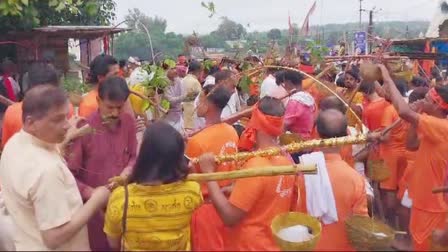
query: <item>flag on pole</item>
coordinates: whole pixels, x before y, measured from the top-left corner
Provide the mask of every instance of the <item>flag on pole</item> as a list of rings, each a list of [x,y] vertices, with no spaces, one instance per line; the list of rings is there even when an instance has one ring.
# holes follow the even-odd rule
[[[312,6],[308,12],[307,16],[306,17],[302,26],[301,33],[302,35],[307,36],[309,33],[310,27],[309,23],[310,24],[309,20],[311,15],[313,14],[316,8],[317,2],[318,1],[315,1]]]
[[[288,12],[288,21],[289,29],[289,33],[291,36],[294,32],[294,30],[291,22],[291,18]]]

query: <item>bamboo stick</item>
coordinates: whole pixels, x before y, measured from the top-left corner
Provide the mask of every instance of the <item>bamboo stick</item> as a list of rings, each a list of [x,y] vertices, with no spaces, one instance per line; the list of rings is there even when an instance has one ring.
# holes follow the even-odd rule
[[[387,134],[392,130],[401,124],[402,120],[403,119],[398,119],[390,125],[385,128],[381,131],[381,136],[385,136]],[[365,151],[370,151],[370,149],[375,145],[371,143],[369,144],[357,153],[354,156],[355,159],[360,156],[360,154],[367,152]]]
[[[337,61],[342,60],[361,59],[375,59],[379,57],[376,55],[353,55],[351,56],[326,56],[325,59],[327,61]],[[389,56],[387,55],[382,59],[387,60],[408,59],[408,57],[400,56]]]
[[[433,194],[444,193],[448,192],[448,187],[439,187],[437,188],[433,188],[432,191]]]
[[[238,179],[254,177],[265,177],[269,176],[290,175],[295,175],[299,173],[307,174],[309,175],[317,173],[317,165],[298,165],[284,166],[275,166],[260,168],[252,168],[241,170],[222,172],[206,173],[202,174],[196,173],[189,174],[185,180],[189,181],[203,182],[210,181],[231,180]],[[116,188],[117,186],[121,186],[127,183],[127,178],[121,176],[117,176],[110,179],[109,180],[108,188]]]
[[[315,174],[317,171],[316,165],[292,165],[290,166],[276,166],[261,168],[250,168],[248,169],[225,172],[205,173],[201,174],[194,173],[187,176],[186,180],[191,181],[203,182],[206,181],[215,181],[237,179],[253,177],[280,176],[278,175],[294,175],[300,172],[306,174]]]
[[[241,152],[236,154],[215,156],[216,163],[220,163],[232,161],[242,161],[258,156],[264,157],[273,156],[279,155],[286,152],[289,153],[295,153],[303,150],[307,150],[317,148],[325,148],[346,145],[355,144],[359,144],[367,142],[367,135],[360,135],[356,136],[352,136],[336,138],[328,139],[312,140],[298,143],[294,143],[280,147],[271,148],[252,152]],[[199,162],[198,158],[195,158],[190,161],[195,164]]]

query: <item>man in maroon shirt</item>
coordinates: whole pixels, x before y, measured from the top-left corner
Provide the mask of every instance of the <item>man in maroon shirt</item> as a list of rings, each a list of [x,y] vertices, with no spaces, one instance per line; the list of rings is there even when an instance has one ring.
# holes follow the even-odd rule
[[[92,193],[93,188],[102,185],[106,185],[109,179],[127,172],[132,169],[135,162],[137,149],[136,128],[136,123],[134,118],[130,115],[123,112],[123,107],[129,95],[129,90],[125,80],[120,77],[109,77],[99,87],[97,101],[100,108],[86,120],[89,125],[95,129],[94,133],[82,137],[74,141],[71,146],[67,156],[68,166],[76,177],[79,189],[84,200],[88,200]],[[105,251],[109,250],[106,237],[102,230],[104,223],[104,214],[101,213],[92,218],[88,225],[90,244],[93,251]]]

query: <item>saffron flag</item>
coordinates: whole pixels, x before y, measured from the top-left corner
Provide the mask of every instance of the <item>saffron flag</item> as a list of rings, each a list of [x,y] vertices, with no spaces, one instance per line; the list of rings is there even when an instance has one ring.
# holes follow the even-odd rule
[[[308,13],[303,23],[301,31],[302,35],[307,36],[309,33],[309,28],[310,30],[309,23],[310,23],[309,21],[310,17],[314,12],[316,8],[317,2],[318,1],[315,1],[312,6],[308,12]]]

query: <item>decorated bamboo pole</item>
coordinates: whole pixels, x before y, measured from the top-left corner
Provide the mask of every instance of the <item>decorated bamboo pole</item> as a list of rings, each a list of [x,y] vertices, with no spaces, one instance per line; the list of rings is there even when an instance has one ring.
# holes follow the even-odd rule
[[[367,135],[359,135],[357,136],[351,136],[336,138],[326,139],[312,140],[298,143],[294,143],[280,147],[270,148],[262,150],[251,152],[242,152],[234,154],[216,156],[215,159],[217,163],[220,163],[232,161],[242,161],[258,156],[263,157],[267,157],[279,155],[286,152],[289,153],[295,153],[300,151],[312,149],[317,148],[324,148],[347,145],[367,143]],[[200,161],[196,158],[190,160],[192,163],[196,164]]]
[[[255,177],[279,176],[282,175],[295,175],[299,173],[311,175],[317,173],[317,169],[316,165],[306,165],[296,164],[298,165],[282,166],[275,166],[259,168],[252,168],[241,170],[229,171],[225,172],[203,173],[205,174],[193,173],[188,175],[185,180],[190,181],[202,182],[211,181],[230,180],[246,178]],[[112,189],[123,185],[128,182],[126,178],[121,176],[117,176],[110,179],[108,187]]]
[[[189,174],[185,180],[201,182],[208,181],[215,181],[237,179],[253,177],[280,176],[278,175],[294,175],[299,173],[308,174],[316,174],[317,170],[316,165],[293,165],[289,166],[276,166],[260,168],[251,168],[242,170],[238,170],[226,172],[220,172],[199,174],[197,173]]]

